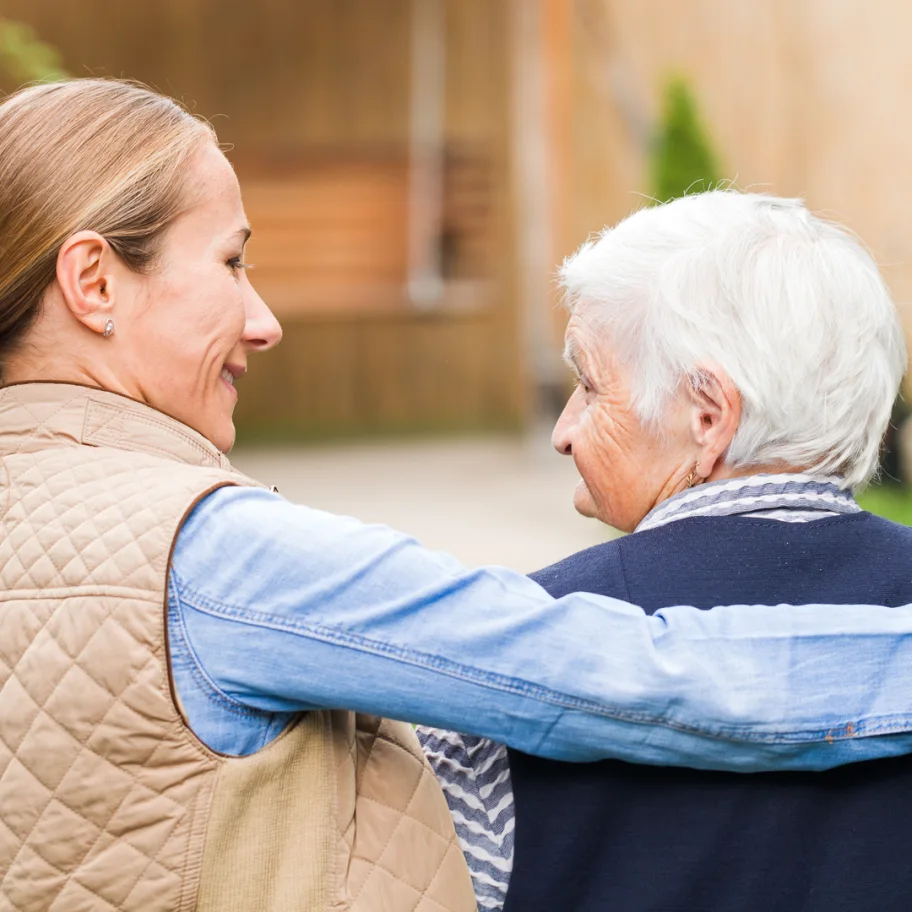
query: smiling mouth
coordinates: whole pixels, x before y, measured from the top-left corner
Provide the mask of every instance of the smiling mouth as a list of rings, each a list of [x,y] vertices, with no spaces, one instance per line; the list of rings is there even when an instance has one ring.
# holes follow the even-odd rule
[[[236,395],[235,385],[238,378],[242,376],[247,370],[246,366],[239,365],[226,364],[220,372],[220,378],[232,391]]]

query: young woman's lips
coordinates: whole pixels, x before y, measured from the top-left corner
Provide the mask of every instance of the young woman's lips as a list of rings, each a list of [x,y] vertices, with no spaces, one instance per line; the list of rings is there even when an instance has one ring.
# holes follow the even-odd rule
[[[237,391],[234,385],[235,381],[235,376],[233,372],[227,368],[224,368],[220,373],[220,380],[231,392],[234,397],[237,398]]]

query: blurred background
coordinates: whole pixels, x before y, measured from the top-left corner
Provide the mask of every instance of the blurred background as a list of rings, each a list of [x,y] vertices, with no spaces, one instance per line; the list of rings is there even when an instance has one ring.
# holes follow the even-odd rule
[[[593,232],[653,198],[665,199],[727,179],[740,187],[805,198],[813,210],[842,221],[861,235],[882,265],[907,327],[912,326],[912,134],[903,104],[912,84],[912,6],[904,0],[262,0],[159,0],[138,4],[99,0],[0,0],[0,89],[62,75],[132,77],[172,96],[214,124],[238,173],[254,235],[249,248],[253,282],[285,326],[283,345],[255,363],[239,389],[237,465],[301,502],[395,525],[472,563],[494,561],[528,571],[605,538],[611,531],[572,512],[573,465],[550,450],[547,433],[570,387],[560,356],[564,323],[553,284],[555,266]],[[900,400],[885,452],[885,482],[865,495],[864,505],[901,520],[912,519],[904,441],[911,430]]]

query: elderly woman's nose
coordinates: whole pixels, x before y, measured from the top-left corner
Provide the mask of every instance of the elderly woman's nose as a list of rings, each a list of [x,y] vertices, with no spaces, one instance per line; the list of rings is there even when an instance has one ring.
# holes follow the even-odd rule
[[[572,446],[570,430],[572,425],[567,416],[566,408],[555,425],[551,438],[552,446],[562,455],[572,455]]]
[[[259,295],[253,292],[252,297],[247,306],[247,319],[244,334],[244,342],[252,349],[260,351],[268,350],[278,344],[282,337],[282,329],[277,319]]]

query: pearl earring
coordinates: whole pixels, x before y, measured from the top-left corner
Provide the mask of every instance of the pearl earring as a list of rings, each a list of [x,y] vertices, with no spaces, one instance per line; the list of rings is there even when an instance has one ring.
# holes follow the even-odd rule
[[[103,334],[103,338],[108,338],[112,336],[114,332],[115,327],[113,319],[108,318],[105,323]]]

